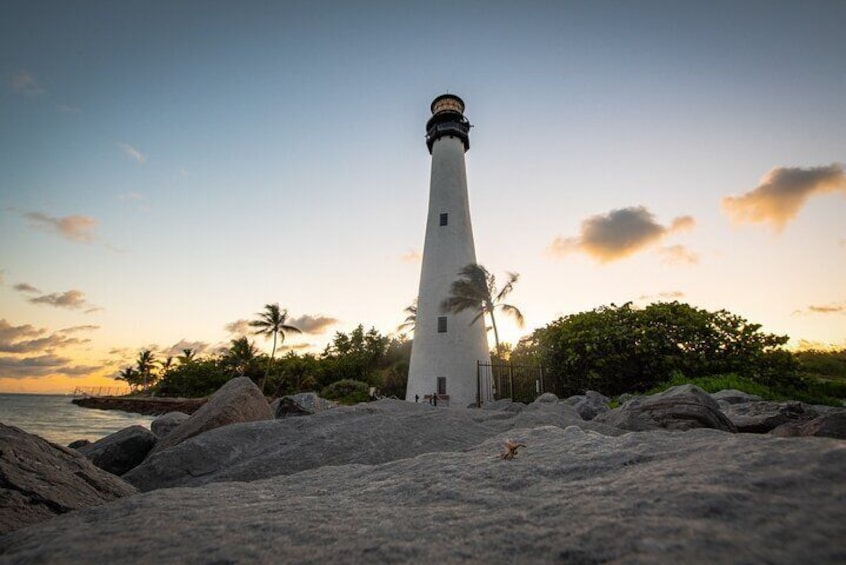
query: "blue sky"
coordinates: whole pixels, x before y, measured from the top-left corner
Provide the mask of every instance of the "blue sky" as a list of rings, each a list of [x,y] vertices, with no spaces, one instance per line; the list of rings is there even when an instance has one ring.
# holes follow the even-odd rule
[[[393,332],[417,290],[427,200],[429,157],[423,137],[431,99],[446,91],[461,95],[473,127],[467,163],[477,256],[493,272],[518,271],[522,277],[512,297],[527,317],[527,328],[503,328],[510,342],[560,316],[606,304],[676,298],[708,309],[727,308],[799,343],[846,344],[846,179],[846,43],[844,2],[329,2],[6,2],[0,8],[0,319],[0,390],[65,390],[75,383],[102,382],[141,347],[156,344],[161,352],[186,342],[212,347],[235,336],[224,328],[277,301],[312,331],[289,342],[320,349],[335,331],[347,331],[360,323]]]

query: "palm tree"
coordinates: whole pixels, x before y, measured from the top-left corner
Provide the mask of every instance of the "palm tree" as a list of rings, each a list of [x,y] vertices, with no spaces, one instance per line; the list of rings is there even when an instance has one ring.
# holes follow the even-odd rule
[[[155,359],[155,353],[148,349],[145,349],[140,352],[137,360],[136,361],[136,370],[143,379],[144,387],[145,391],[148,387],[148,382],[151,375],[152,371],[159,362]]]
[[[471,263],[460,270],[457,279],[451,284],[451,296],[442,302],[441,307],[442,311],[457,314],[465,310],[477,311],[478,313],[471,322],[472,325],[486,314],[490,316],[495,338],[496,349],[499,353],[500,345],[494,310],[499,309],[515,318],[519,326],[523,327],[523,316],[519,309],[512,305],[501,302],[512,290],[519,277],[517,273],[509,272],[506,284],[497,292],[495,278],[486,268],[479,264]]]
[[[402,331],[406,329],[413,332],[416,327],[417,305],[417,299],[415,298],[411,305],[410,305],[404,309],[404,312],[408,314],[404,321],[397,329],[398,331]]]
[[[183,354],[177,357],[181,365],[189,364],[194,361],[196,357],[196,351],[190,348],[182,349]]]
[[[132,391],[137,385],[139,383],[137,382],[138,372],[132,367],[127,367],[122,369],[115,378],[115,380],[121,380],[126,382]]]
[[[277,345],[277,336],[281,338],[280,344],[284,342],[286,331],[301,333],[301,330],[293,326],[285,324],[287,317],[287,310],[280,309],[279,303],[265,305],[264,311],[256,314],[259,318],[250,322],[249,325],[256,328],[254,335],[263,335],[267,337],[273,336],[273,345],[271,355],[269,358],[265,374],[262,380],[259,388],[263,391],[274,358]]]
[[[253,343],[249,341],[247,337],[241,337],[236,339],[231,340],[230,348],[224,354],[224,358],[228,364],[232,366],[236,373],[240,376],[244,376],[250,366],[256,359],[256,355],[258,352]]]

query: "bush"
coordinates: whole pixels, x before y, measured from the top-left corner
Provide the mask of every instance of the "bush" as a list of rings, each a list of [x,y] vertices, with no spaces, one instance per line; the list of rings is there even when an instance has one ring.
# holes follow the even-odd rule
[[[366,402],[370,400],[369,390],[370,386],[365,382],[349,379],[344,379],[335,382],[327,386],[321,390],[320,396],[326,399],[336,401],[342,404],[355,404],[361,402]]]
[[[611,305],[564,317],[536,331],[532,337],[546,372],[555,382],[556,393],[560,396],[582,393],[589,388],[613,397],[625,392],[642,392],[670,380],[676,372],[694,378],[717,374],[737,373],[766,386],[802,388],[805,384],[798,376],[798,364],[793,354],[781,349],[789,338],[761,332],[760,327],[724,310],[711,312],[678,302],[652,304],[642,309],[636,309],[630,303],[622,306]]]

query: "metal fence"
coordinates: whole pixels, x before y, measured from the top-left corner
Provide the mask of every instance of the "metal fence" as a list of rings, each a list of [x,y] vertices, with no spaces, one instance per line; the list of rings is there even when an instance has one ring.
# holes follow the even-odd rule
[[[122,396],[130,393],[130,388],[126,387],[107,387],[101,386],[99,387],[76,387],[73,392],[73,397],[89,397],[112,396]]]
[[[484,391],[493,390],[493,400],[509,398],[516,402],[531,402],[544,392],[556,392],[555,383],[546,377],[542,365],[517,365],[509,363],[493,363],[489,364],[478,362],[477,367],[477,401],[480,405],[484,403],[485,396]]]

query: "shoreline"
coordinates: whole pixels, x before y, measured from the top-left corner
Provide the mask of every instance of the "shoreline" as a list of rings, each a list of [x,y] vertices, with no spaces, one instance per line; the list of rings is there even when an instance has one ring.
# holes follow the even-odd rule
[[[145,415],[160,415],[175,411],[191,415],[209,400],[205,398],[161,398],[139,397],[88,397],[72,399],[72,403],[80,407],[104,410],[116,410]]]

